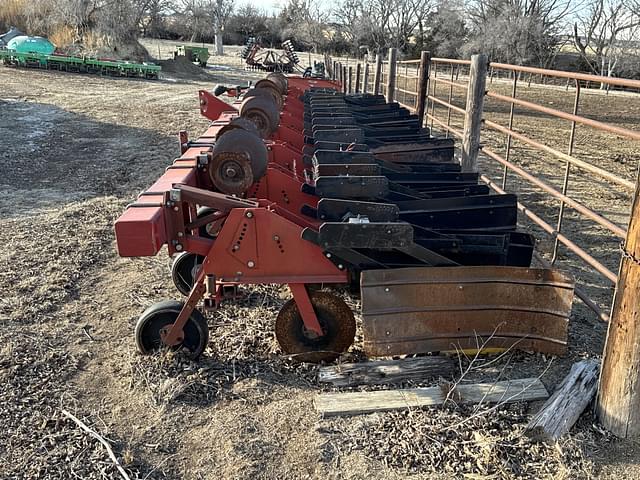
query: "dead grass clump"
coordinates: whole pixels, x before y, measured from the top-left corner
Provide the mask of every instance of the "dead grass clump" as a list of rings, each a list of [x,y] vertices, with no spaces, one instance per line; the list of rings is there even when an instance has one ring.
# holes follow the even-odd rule
[[[63,49],[73,44],[78,40],[77,33],[76,29],[68,25],[63,24],[55,27],[48,37],[51,42],[59,49]]]
[[[25,8],[28,2],[27,0],[3,0],[2,4],[2,8],[0,8],[0,22],[1,22],[7,25],[20,25],[24,20]]]
[[[522,434],[529,417],[524,404],[514,404],[503,406],[487,415],[479,415],[470,419],[470,409],[449,407],[429,409],[419,409],[370,415],[359,418],[338,419],[324,422],[323,430],[326,440],[323,446],[323,457],[326,462],[332,463],[338,461],[340,455],[357,451],[389,468],[405,473],[444,474],[452,478],[471,477],[494,478],[564,478],[568,479],[591,478],[593,474],[593,463],[584,456],[585,445],[594,441],[590,438],[569,437],[556,447],[532,441]],[[462,423],[461,427],[453,429],[449,426]]]

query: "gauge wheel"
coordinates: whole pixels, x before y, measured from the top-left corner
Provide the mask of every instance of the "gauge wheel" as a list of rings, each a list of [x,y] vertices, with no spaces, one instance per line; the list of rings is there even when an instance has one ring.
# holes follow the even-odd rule
[[[171,268],[171,274],[173,282],[178,291],[184,295],[188,295],[193,287],[199,270],[204,261],[205,257],[201,255],[189,252],[182,252],[174,258]]]
[[[281,309],[277,316],[275,328],[277,339],[283,351],[297,361],[314,363],[331,362],[337,358],[350,347],[354,340],[356,328],[355,319],[352,311],[344,301],[336,296],[327,292],[317,291],[310,291],[309,296],[324,334],[319,336],[305,327],[294,299],[289,300]]]
[[[161,331],[174,323],[183,307],[184,303],[173,300],[167,300],[155,304],[146,309],[138,319],[135,329],[135,338],[138,351],[144,354],[149,354],[161,349],[163,345],[161,338]],[[195,359],[201,355],[208,345],[209,333],[206,319],[199,310],[194,309],[184,327],[184,339],[180,345],[172,347],[173,350],[185,350],[190,357]]]

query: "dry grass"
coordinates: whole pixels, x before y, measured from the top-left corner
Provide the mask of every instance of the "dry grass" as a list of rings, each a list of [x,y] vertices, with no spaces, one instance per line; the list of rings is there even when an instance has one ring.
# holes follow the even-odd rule
[[[63,49],[73,44],[78,40],[77,35],[77,30],[68,25],[58,25],[55,29],[47,38],[58,48]]]

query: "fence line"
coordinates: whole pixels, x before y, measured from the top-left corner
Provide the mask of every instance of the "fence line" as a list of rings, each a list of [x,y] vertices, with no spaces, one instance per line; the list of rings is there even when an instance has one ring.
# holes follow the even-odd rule
[[[543,230],[554,241],[550,260],[545,259],[538,251],[535,255],[538,261],[547,267],[557,264],[559,247],[563,245],[603,278],[615,284],[618,276],[563,232],[565,212],[569,207],[586,219],[604,228],[614,236],[625,239],[628,231],[571,196],[567,191],[573,169],[588,172],[629,192],[636,188],[636,182],[621,177],[599,166],[577,157],[574,152],[576,125],[582,125],[633,140],[640,140],[640,132],[578,115],[583,90],[590,85],[608,91],[612,86],[640,90],[640,81],[520,66],[491,62],[486,77],[489,84],[498,78],[506,78],[511,86],[511,95],[505,95],[492,91],[486,91],[485,98],[510,106],[507,126],[483,117],[482,133],[478,133],[479,152],[502,168],[501,186],[483,173],[479,178],[499,194],[504,194],[509,174],[515,175],[531,185],[542,190],[546,196],[559,202],[557,225],[553,225],[520,202],[517,206],[524,216]],[[423,55],[421,60],[395,61],[391,66],[388,61],[381,61],[380,90],[385,86],[390,97],[413,112],[417,112],[422,101],[424,112],[423,121],[433,129],[440,129],[446,137],[452,135],[463,140],[469,132],[453,126],[469,116],[469,105],[464,108],[454,103],[455,93],[467,94],[470,87],[470,60],[431,58]],[[570,123],[570,134],[566,150],[561,151],[514,129],[515,106],[522,109]],[[573,112],[569,113],[517,97],[519,85],[526,82],[528,87],[536,74],[545,86],[559,79],[565,82],[567,91],[571,82],[575,90]],[[556,188],[512,161],[514,140],[555,158],[564,168],[561,188]],[[506,147],[503,155],[480,142],[480,136],[487,135],[490,130],[504,135]],[[605,320],[609,317],[579,285],[575,293],[601,319]],[[428,71],[428,84],[423,98],[418,94],[421,71]],[[438,94],[443,88],[447,90],[444,98]],[[390,82],[389,71],[396,73]],[[367,85],[367,92],[374,91]]]

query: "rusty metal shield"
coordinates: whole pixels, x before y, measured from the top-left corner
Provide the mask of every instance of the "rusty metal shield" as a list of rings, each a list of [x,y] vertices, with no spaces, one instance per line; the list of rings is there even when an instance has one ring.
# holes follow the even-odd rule
[[[440,267],[376,270],[364,271],[361,276],[362,308],[365,352],[370,356],[383,356],[453,350],[504,348],[512,348],[560,355],[566,352],[568,323],[573,298],[574,280],[557,270],[494,266],[490,267]]]

